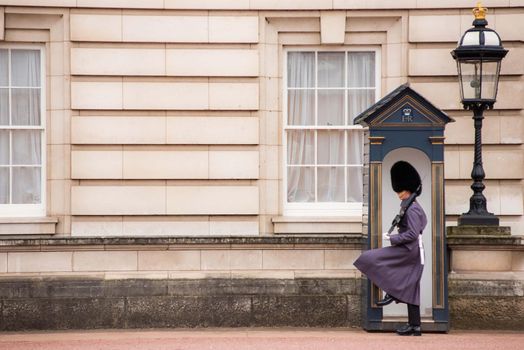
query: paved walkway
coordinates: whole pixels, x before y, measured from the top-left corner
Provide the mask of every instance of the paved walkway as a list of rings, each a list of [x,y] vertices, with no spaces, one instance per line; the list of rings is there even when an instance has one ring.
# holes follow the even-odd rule
[[[368,349],[403,350],[415,349],[420,350],[450,350],[454,349],[467,350],[495,349],[500,350],[523,349],[524,333],[487,331],[479,332],[452,332],[448,334],[425,334],[421,337],[401,337],[391,333],[367,333],[360,330],[346,329],[206,329],[204,330],[127,330],[52,332],[0,333],[0,349],[5,350],[117,350],[261,350],[364,350]]]

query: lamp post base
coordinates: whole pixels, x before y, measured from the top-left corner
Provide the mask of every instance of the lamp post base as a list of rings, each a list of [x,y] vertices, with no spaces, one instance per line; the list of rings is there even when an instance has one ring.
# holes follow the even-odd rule
[[[458,219],[458,226],[468,225],[472,225],[479,226],[477,225],[486,226],[499,226],[499,218],[491,213],[487,213],[483,215],[477,215],[466,213],[461,215]]]

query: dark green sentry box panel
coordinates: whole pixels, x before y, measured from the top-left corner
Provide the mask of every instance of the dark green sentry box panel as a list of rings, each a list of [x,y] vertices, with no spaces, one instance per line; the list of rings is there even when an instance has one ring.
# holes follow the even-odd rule
[[[370,153],[369,158],[369,201],[368,250],[382,247],[382,235],[398,212],[398,200],[390,187],[389,171],[392,164],[399,160],[406,160],[413,164],[419,172],[423,181],[423,191],[419,199],[428,217],[428,223],[423,235],[426,259],[421,284],[421,303],[422,325],[423,331],[438,331],[447,332],[449,328],[447,277],[447,254],[445,238],[444,177],[444,131],[446,124],[453,120],[406,84],[400,86],[355,118],[355,124],[360,124],[369,128]],[[391,330],[407,320],[404,314],[405,305],[377,307],[375,302],[382,297],[380,290],[368,281],[364,297],[365,303],[363,325],[366,330]]]

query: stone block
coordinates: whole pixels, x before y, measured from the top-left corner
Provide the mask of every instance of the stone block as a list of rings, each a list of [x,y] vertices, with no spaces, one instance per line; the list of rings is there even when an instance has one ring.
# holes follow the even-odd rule
[[[122,15],[98,14],[70,14],[70,32],[71,40],[74,41],[118,42],[122,41]]]
[[[108,75],[155,76],[162,76],[166,74],[166,54],[165,49],[153,48],[142,48],[138,49],[124,48],[71,48],[71,73],[75,75]]]
[[[123,117],[101,116],[87,116],[85,117],[73,117],[71,123],[71,141],[76,144],[164,144],[166,141],[166,122],[165,117],[141,117],[135,116]]]
[[[167,188],[167,214],[176,215],[242,215],[257,214],[259,202],[258,187],[254,186],[172,186]]]
[[[259,153],[256,151],[215,151],[211,150],[209,153],[209,179],[257,179],[259,176]]]
[[[110,150],[102,151],[79,151],[72,150],[71,155],[71,177],[74,179],[123,179],[122,172],[122,151],[114,151]]]
[[[246,10],[250,9],[250,0],[201,0],[197,1],[191,0],[164,0],[164,4],[163,7],[167,9],[183,9],[192,10],[196,9],[209,10]]]
[[[263,250],[263,269],[268,269],[277,270],[282,269],[301,270],[305,269],[308,270],[323,269],[325,268],[324,259],[324,250],[268,250]]]
[[[476,251],[454,250],[451,262],[451,270],[457,272],[471,272],[494,271],[511,271],[512,265],[512,251]]]
[[[487,179],[520,179],[524,177],[524,155],[516,151],[512,151],[508,148],[496,149],[490,149],[485,147],[482,154],[483,160],[483,165]],[[460,153],[460,173],[462,178],[470,178],[471,171],[474,158],[473,149],[467,147],[470,149],[461,148]]]
[[[142,218],[138,219],[128,218],[130,219],[125,218],[123,224],[123,233],[127,236],[204,236],[210,234],[210,225],[209,221],[170,221],[167,219],[164,221],[155,220],[152,216],[148,218]]]
[[[121,219],[117,221],[113,216],[108,218],[94,218],[90,220],[86,221],[85,220],[79,221],[78,219],[74,219],[71,225],[71,236],[80,236],[78,237],[87,236],[109,237],[114,236],[123,236],[123,224]]]
[[[326,249],[324,253],[325,255],[325,269],[335,270],[342,269],[355,269],[353,262],[359,257],[361,253],[359,250],[333,249]]]
[[[211,220],[213,221],[209,221],[209,235],[227,236],[231,236],[235,235],[242,236],[255,236],[259,234],[259,225],[258,221],[215,221]]]
[[[451,56],[450,52],[455,48],[451,44],[449,49],[422,49],[418,48],[409,50],[409,76],[457,76],[457,69],[455,60]]]
[[[333,5],[331,1],[315,0],[303,0],[299,1],[291,0],[250,0],[250,9],[271,10],[305,10],[332,9]]]
[[[170,144],[258,144],[258,118],[246,117],[206,117],[197,116],[193,117],[167,117],[167,143]]]
[[[495,13],[495,29],[503,41],[524,41],[524,23],[522,20],[522,12],[518,13]],[[489,22],[489,16],[488,19]]]
[[[8,264],[7,253],[0,253],[0,273],[7,273],[8,269]]]
[[[204,179],[208,178],[209,170],[208,165],[209,161],[208,152],[204,151],[173,151],[169,150],[159,151],[130,151],[125,150],[123,153],[123,175],[125,179]]]
[[[462,35],[461,26],[461,16],[447,14],[449,15],[411,15],[409,18],[409,42],[451,42],[456,43]],[[423,28],[439,28],[439,30],[423,30]]]
[[[346,17],[346,11],[322,11],[320,16],[321,36],[321,44],[343,44],[345,39]]]
[[[166,190],[164,186],[73,186],[71,189],[71,210],[73,215],[157,215],[166,214]]]
[[[70,161],[71,157],[71,147],[68,145],[48,145],[48,154],[47,156],[49,160],[47,172],[48,172],[48,179],[58,180],[69,179],[71,178],[71,165]]]
[[[138,270],[145,271],[159,271],[166,270],[170,271],[175,270],[201,270],[201,255],[200,251],[186,251],[179,250],[175,251],[138,251]]]
[[[73,271],[136,271],[138,267],[137,251],[75,251],[73,254]]]
[[[258,20],[259,22],[258,16],[209,16],[209,42],[214,43],[257,43],[259,35]]]
[[[235,49],[220,49],[167,49],[166,54],[166,65],[167,75],[172,76],[240,76],[258,76],[259,72],[259,59],[257,50]]]
[[[77,0],[77,7],[99,8],[136,9],[150,9],[154,8],[159,9],[163,9],[164,1],[162,0],[149,0],[145,2],[142,0],[113,0],[109,2],[105,0]]]
[[[8,265],[7,272],[12,273],[45,272],[65,272],[72,271],[72,252],[8,252]]]
[[[209,109],[224,110],[257,110],[259,107],[259,87],[258,83],[211,83],[209,86]]]
[[[189,82],[185,83],[173,82],[124,82],[123,89],[123,109],[140,110],[168,110],[172,109],[193,110],[204,110],[209,108],[211,89],[207,83],[201,83]]]
[[[122,82],[83,82],[73,81],[71,84],[71,109],[86,109],[115,110],[119,110],[123,108],[123,101]]]
[[[122,21],[122,33],[123,41],[128,42],[177,42],[204,43],[208,42],[208,16],[177,16],[159,15],[155,16],[139,15],[124,15]]]

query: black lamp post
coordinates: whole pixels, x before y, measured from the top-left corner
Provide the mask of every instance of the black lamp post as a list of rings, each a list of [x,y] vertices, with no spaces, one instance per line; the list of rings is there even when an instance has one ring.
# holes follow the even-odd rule
[[[470,199],[470,207],[468,212],[461,215],[458,221],[458,225],[499,225],[499,218],[486,210],[486,199],[482,193],[485,187],[482,181],[486,176],[482,164],[482,151],[481,132],[484,109],[492,109],[496,99],[501,61],[508,51],[503,48],[498,33],[486,27],[487,23],[485,16],[487,9],[482,7],[480,1],[473,11],[475,18],[473,22],[474,27],[466,31],[459,41],[459,46],[450,53],[456,61],[460,86],[461,98],[464,109],[472,110],[475,130],[474,164],[471,174],[473,181],[471,187],[474,193]]]

